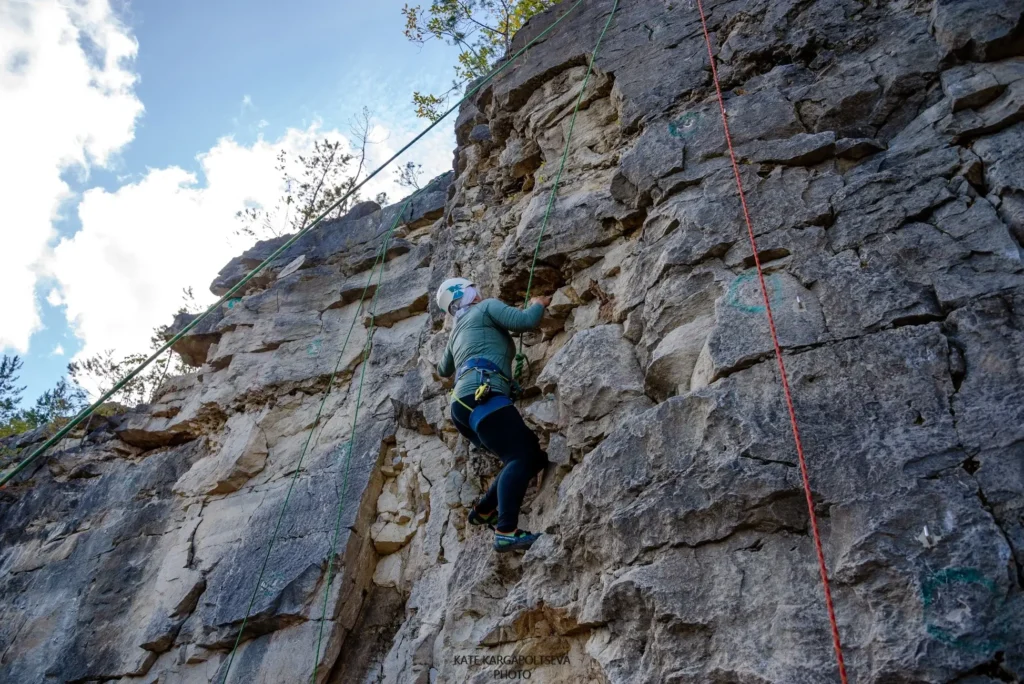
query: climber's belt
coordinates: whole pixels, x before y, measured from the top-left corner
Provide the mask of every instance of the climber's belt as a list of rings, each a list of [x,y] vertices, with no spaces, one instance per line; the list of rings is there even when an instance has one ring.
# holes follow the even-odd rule
[[[476,407],[469,406],[453,393],[452,399],[470,411],[469,426],[475,433],[480,422],[490,414],[513,403],[512,398],[503,394],[493,393],[490,382],[490,375],[496,375],[506,382],[514,393],[518,389],[517,384],[507,378],[498,365],[486,358],[471,358],[462,364],[456,372],[456,382],[469,371],[476,371],[479,376],[479,384],[474,394],[474,398],[477,403]]]
[[[518,384],[506,376],[498,365],[488,359],[480,357],[475,357],[467,360],[458,369],[456,375],[456,384],[467,372],[476,371],[478,375],[478,385],[474,397],[478,404],[483,402],[492,392],[491,383],[491,376],[495,375],[502,379],[509,387],[513,399],[518,396],[520,388]]]
[[[480,375],[482,385],[486,375],[492,374],[496,374],[507,382],[511,382],[504,374],[499,366],[493,362],[485,358],[478,357],[469,359],[457,370],[456,377],[456,383],[467,372],[471,370],[476,370]]]

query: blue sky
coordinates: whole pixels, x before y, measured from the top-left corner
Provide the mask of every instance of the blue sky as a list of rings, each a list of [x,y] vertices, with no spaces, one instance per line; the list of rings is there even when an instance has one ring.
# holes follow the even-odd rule
[[[253,197],[270,199],[274,191],[266,168],[279,146],[299,148],[327,130],[347,135],[352,117],[368,105],[381,132],[376,156],[379,161],[427,124],[413,116],[410,100],[413,90],[441,91],[451,84],[456,52],[445,44],[412,45],[403,36],[402,1],[365,2],[252,0],[135,0],[126,6],[109,6],[107,0],[85,0],[88,11],[66,16],[59,0],[0,0],[0,39],[14,35],[26,48],[1,58],[0,90],[26,97],[21,120],[0,123],[23,139],[57,139],[42,153],[25,141],[22,153],[0,159],[0,173],[22,182],[23,191],[0,200],[22,201],[25,192],[40,193],[41,204],[52,203],[57,213],[45,220],[26,214],[0,217],[0,230],[14,225],[28,234],[22,257],[35,280],[31,304],[27,288],[8,313],[15,319],[37,312],[27,349],[13,341],[24,331],[8,318],[5,353],[20,353],[25,363],[22,378],[27,403],[62,377],[67,363],[75,354],[113,347],[120,353],[134,352],[156,319],[169,321],[182,285],[191,285],[207,302],[206,287],[225,260],[247,246],[231,235],[225,217],[233,198],[241,198],[252,173]],[[409,155],[434,173],[446,169],[454,142],[449,123]],[[69,83],[77,73],[76,54],[63,50],[60,61],[47,59],[58,25],[79,31],[80,60],[95,71],[84,83]],[[28,171],[18,167],[30,155],[54,159]],[[159,275],[159,254],[164,253],[179,266]],[[63,194],[41,190],[61,180],[68,185]],[[379,187],[398,197],[389,172]],[[169,252],[179,241],[188,241],[186,251]],[[100,97],[95,93],[96,80],[108,82]],[[68,111],[49,110],[47,92],[56,105]],[[41,117],[47,119],[34,136],[31,129]],[[73,93],[81,93],[83,105],[75,105]],[[22,59],[30,68],[13,72]]]
[[[288,126],[302,126],[318,116],[327,126],[342,125],[365,104],[382,113],[409,114],[411,92],[417,88],[427,89],[450,84],[455,51],[441,43],[413,46],[402,34],[404,0],[372,3],[317,0],[284,3],[279,0],[180,0],[171,3],[158,0],[136,0],[126,15],[140,44],[136,67],[142,79],[136,89],[147,110],[136,132],[136,140],[123,155],[128,169],[189,163],[197,151],[208,149],[226,131],[245,141],[254,138],[259,119],[268,120],[267,137],[278,135]],[[242,98],[248,94],[254,106],[242,107]]]

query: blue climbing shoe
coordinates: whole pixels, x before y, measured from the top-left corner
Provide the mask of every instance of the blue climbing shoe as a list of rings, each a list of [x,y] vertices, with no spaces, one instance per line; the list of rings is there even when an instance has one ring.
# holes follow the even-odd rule
[[[540,536],[540,533],[531,533],[520,530],[516,530],[513,534],[504,534],[496,531],[493,546],[494,550],[499,553],[503,552],[529,549]]]
[[[495,511],[485,515],[480,514],[474,505],[470,510],[468,517],[468,521],[470,525],[486,525],[493,529],[498,520],[498,513]]]

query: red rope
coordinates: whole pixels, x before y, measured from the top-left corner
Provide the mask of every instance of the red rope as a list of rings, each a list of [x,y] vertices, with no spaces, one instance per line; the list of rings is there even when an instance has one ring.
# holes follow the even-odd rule
[[[726,139],[759,280],[770,330],[794,437],[822,583],[840,677],[842,684],[848,683],[845,665],[822,546],[815,513],[807,468],[790,389],[757,247],[739,170],[731,139],[723,96],[718,76],[705,14],[701,0],[697,0],[710,63]]]

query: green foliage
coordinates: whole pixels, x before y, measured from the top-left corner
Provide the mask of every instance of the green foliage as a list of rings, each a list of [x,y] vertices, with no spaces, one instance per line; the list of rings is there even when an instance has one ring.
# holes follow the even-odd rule
[[[134,353],[121,358],[115,358],[113,350],[109,349],[68,365],[68,371],[73,380],[99,387],[101,393],[109,390],[149,355],[144,353]],[[111,397],[112,400],[126,406],[132,406],[145,402],[153,395],[164,375],[165,362],[157,360],[144,371],[131,380],[121,389]]]
[[[88,405],[86,393],[79,385],[70,382],[65,378],[61,378],[54,388],[46,391],[37,399],[34,406],[25,412],[28,421],[36,426],[45,425],[58,422],[72,417]]]
[[[529,18],[555,4],[558,0],[434,0],[426,11],[420,6],[410,7],[407,3],[402,10],[405,21],[404,35],[412,42],[422,45],[429,40],[441,40],[460,49],[455,69],[457,80],[447,92],[438,95],[415,92],[413,98],[417,116],[435,121],[441,116],[451,93],[459,89],[466,82],[487,74],[493,61],[510,55],[512,38]]]
[[[101,394],[111,388],[165,342],[163,328],[157,327],[151,336],[149,352],[130,354],[118,360],[111,349],[68,365],[68,378],[62,378],[55,387],[43,393],[31,408],[19,408],[23,387],[18,386],[19,372],[23,365],[19,358],[5,355],[0,360],[0,439],[46,426],[57,429],[88,405],[87,395],[82,386],[98,387]],[[168,375],[178,375],[196,370],[184,362],[179,355],[168,350],[166,360],[158,360],[128,383],[94,412],[102,417],[110,416],[143,402],[152,401],[156,392]],[[183,305],[177,313],[196,313],[202,309],[196,302],[192,288],[183,288]]]
[[[78,384],[97,388],[101,395],[112,388],[169,339],[162,325],[152,330],[149,351],[135,353],[116,359],[113,350],[109,349],[68,365],[69,377]],[[160,386],[167,377],[193,372],[196,368],[187,364],[178,354],[168,349],[164,358],[156,360],[111,396],[109,401],[97,409],[97,413],[108,416],[139,404],[153,401]],[[204,309],[195,300],[193,288],[187,287],[182,289],[182,303],[176,313],[196,314]]]
[[[17,355],[11,357],[5,354],[0,361],[0,423],[6,423],[16,415],[21,398],[21,395],[25,388],[17,386],[18,378],[18,373],[24,364]]]
[[[17,413],[1,423],[0,424],[0,439],[24,433],[33,430],[40,426],[23,411]]]
[[[0,439],[25,432],[70,418],[87,405],[86,395],[80,386],[63,378],[51,389],[43,393],[31,408],[25,409],[19,408],[22,393],[25,388],[18,386],[19,372],[23,364],[17,356],[11,357],[4,355],[0,361]]]
[[[425,118],[433,122],[441,118],[444,109],[443,105],[448,101],[448,93],[444,93],[444,97],[435,96],[430,94],[425,95],[419,92],[414,92],[412,97],[415,108],[416,117]],[[458,85],[452,85],[454,89]]]

